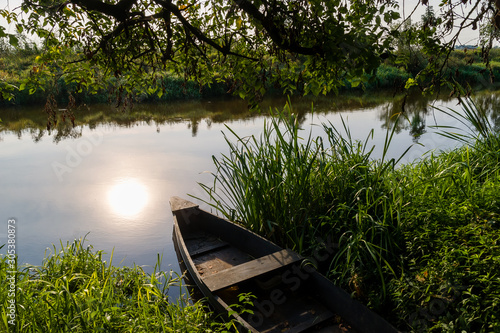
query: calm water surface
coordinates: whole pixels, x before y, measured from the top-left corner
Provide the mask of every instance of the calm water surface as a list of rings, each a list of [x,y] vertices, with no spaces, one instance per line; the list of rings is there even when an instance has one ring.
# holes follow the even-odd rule
[[[210,183],[212,179],[208,171],[213,171],[212,155],[218,156],[228,151],[222,132],[228,133],[225,124],[241,136],[261,133],[267,116],[248,112],[243,101],[227,101],[183,102],[151,106],[137,105],[130,111],[117,110],[110,106],[93,106],[89,109],[83,108],[75,111],[76,127],[64,126],[48,131],[46,127],[47,117],[40,108],[2,108],[0,112],[0,199],[0,245],[7,241],[7,220],[14,217],[17,221],[17,251],[21,263],[41,264],[46,248],[87,235],[86,243],[109,254],[114,251],[114,264],[155,266],[158,253],[163,256],[162,269],[179,271],[172,241],[172,216],[169,205],[169,198],[175,195],[185,197],[189,194],[204,197],[197,182]],[[320,124],[328,121],[341,128],[341,119],[347,121],[353,138],[364,140],[373,128],[374,134],[370,146],[375,145],[374,157],[380,158],[387,129],[392,123],[388,116],[401,111],[402,100],[347,98],[338,97],[314,102],[315,110],[311,115],[311,100],[294,101],[294,110],[299,113],[305,137],[312,130],[314,135],[322,135]],[[399,157],[409,146],[413,145],[403,161],[410,161],[420,157],[426,150],[451,148],[456,144],[435,134],[436,130],[429,127],[437,122],[444,125],[456,125],[457,121],[451,121],[428,106],[432,101],[420,99],[408,99],[405,106],[407,119],[399,123],[388,157]],[[493,118],[498,120],[496,108],[498,97],[494,94],[486,94],[482,97]],[[263,109],[284,106],[284,99],[265,102]],[[436,105],[456,108],[457,100],[437,100]]]

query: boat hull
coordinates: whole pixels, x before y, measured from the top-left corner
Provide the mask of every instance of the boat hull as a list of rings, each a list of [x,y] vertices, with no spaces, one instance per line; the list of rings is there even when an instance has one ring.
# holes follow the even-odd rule
[[[239,323],[240,331],[275,333],[284,332],[398,332],[388,322],[367,308],[308,265],[304,265],[303,258],[292,251],[284,249],[256,234],[236,224],[199,209],[198,205],[174,196],[171,200],[171,206],[174,217],[173,239],[179,259],[189,273],[191,280],[208,300],[217,313],[228,314]],[[253,295],[253,306],[237,314],[228,306],[239,303],[241,295]]]

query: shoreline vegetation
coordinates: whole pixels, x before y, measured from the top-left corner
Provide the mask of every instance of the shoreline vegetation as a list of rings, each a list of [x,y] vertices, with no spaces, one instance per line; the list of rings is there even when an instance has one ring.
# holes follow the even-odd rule
[[[412,163],[401,165],[394,159],[372,159],[368,136],[365,142],[352,140],[348,128],[344,125],[345,136],[330,124],[322,125],[328,139],[324,140],[301,134],[297,120],[287,109],[269,122],[260,137],[243,138],[231,131],[226,137],[230,153],[213,159],[216,169],[213,187],[203,186],[210,199],[206,202],[224,215],[284,247],[289,247],[307,257],[327,245],[321,240],[330,239],[339,249],[317,269],[392,323],[398,329],[419,332],[500,332],[500,278],[500,208],[498,197],[500,190],[500,136],[489,121],[484,110],[469,99],[462,101],[462,111],[440,110],[468,125],[472,131],[460,134],[457,128],[442,128],[442,135],[456,139],[463,143],[462,147],[437,154],[432,152]],[[389,147],[395,127],[387,132],[384,153]]]
[[[4,42],[0,43],[0,83],[2,87],[10,85],[11,90],[5,89],[6,94],[12,94],[12,100],[0,95],[0,105],[22,105],[45,104],[52,95],[58,104],[65,105],[69,103],[86,104],[106,103],[124,106],[140,103],[155,103],[182,100],[198,100],[234,96],[233,89],[235,82],[222,82],[216,81],[209,85],[205,84],[202,86],[196,82],[171,73],[161,73],[155,80],[156,88],[126,92],[119,83],[119,78],[95,78],[92,87],[73,81],[71,74],[46,77],[40,74],[44,66],[40,57],[42,53],[38,46],[25,40],[18,48],[13,48]],[[455,49],[450,56],[448,66],[442,75],[450,81],[473,90],[498,89],[500,85],[492,79],[500,76],[500,48],[493,48],[489,54],[489,63],[485,64],[478,49]],[[377,93],[381,90],[390,91],[396,94],[403,94],[413,89],[414,79],[426,66],[426,60],[416,51],[414,55],[408,55],[412,59],[404,68],[389,59],[380,65],[373,75],[366,74],[354,83],[345,79],[339,93]],[[273,86],[267,86],[265,97],[282,96],[284,92]],[[294,95],[300,96],[305,87],[297,86]]]
[[[214,187],[203,187],[211,197],[209,203],[230,219],[238,222],[282,246],[291,248],[307,257],[326,246],[321,240],[327,239],[339,246],[332,256],[318,265],[318,270],[402,331],[423,332],[499,332],[500,265],[500,137],[479,104],[463,99],[462,111],[442,110],[473,128],[472,132],[457,136],[455,129],[443,128],[442,134],[463,141],[462,147],[437,154],[430,152],[415,162],[399,165],[395,159],[373,159],[368,139],[363,142],[352,140],[348,128],[336,129],[330,124],[323,125],[327,140],[309,136],[300,129],[297,116],[292,114],[289,106],[269,120],[261,137],[242,138],[229,129],[226,137],[231,153],[215,158]],[[138,267],[117,267],[103,262],[102,252],[82,247],[81,240],[54,250],[41,267],[27,267],[18,274],[18,324],[27,332],[44,330],[86,332],[99,328],[109,331],[130,331],[215,332],[234,331],[231,322],[225,323],[213,316],[202,303],[191,304],[184,299],[172,302],[167,299],[168,288],[177,288],[179,281],[157,267],[152,275],[147,275]],[[7,288],[1,287],[0,301],[6,309]],[[2,309],[0,327],[7,328],[6,311]],[[2,254],[0,274],[5,274],[6,257]],[[387,131],[386,149],[390,144],[394,127]],[[348,136],[340,136],[340,131],[346,132]]]
[[[64,244],[61,242],[59,249],[54,244],[50,255],[46,255],[41,266],[28,266],[19,267],[17,273],[15,303],[15,316],[8,316],[6,284],[7,261],[3,255],[0,262],[2,282],[0,297],[2,308],[0,315],[0,331],[5,332],[175,332],[225,332],[232,324],[216,321],[203,300],[192,304],[184,295],[175,299],[168,297],[169,288],[181,288],[181,277],[169,272],[165,272],[160,269],[161,257],[158,255],[157,264],[151,274],[146,274],[142,266],[120,267],[113,264],[113,253],[109,258],[109,264],[105,259],[103,251],[96,251],[90,246],[84,246],[85,238]]]

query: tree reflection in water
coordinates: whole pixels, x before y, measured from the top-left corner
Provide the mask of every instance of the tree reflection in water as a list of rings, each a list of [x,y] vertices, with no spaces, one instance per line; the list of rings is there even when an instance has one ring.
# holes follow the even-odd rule
[[[206,101],[172,102],[168,104],[148,104],[136,105],[131,109],[117,109],[109,105],[94,105],[90,107],[84,106],[74,110],[76,127],[73,127],[69,121],[58,121],[56,126],[47,131],[47,115],[38,107],[21,107],[2,110],[0,133],[13,133],[19,138],[26,134],[31,136],[36,143],[47,135],[56,143],[68,138],[73,139],[81,137],[83,125],[95,130],[98,126],[113,127],[131,127],[141,124],[154,125],[158,133],[161,125],[185,123],[193,137],[197,136],[201,124],[205,123],[208,128],[217,123],[229,123],[233,121],[248,120],[270,114],[270,110],[282,110],[287,100],[283,98],[269,98],[262,103],[260,112],[250,111],[246,103],[238,99],[225,99]],[[357,111],[377,112],[377,117],[380,123],[372,126],[387,129],[394,127],[396,135],[406,130],[416,144],[422,135],[427,132],[429,118],[435,110],[432,105],[454,104],[459,109],[458,100],[449,96],[431,97],[424,97],[417,92],[406,96],[381,93],[377,95],[344,95],[314,98],[309,97],[299,98],[292,98],[292,110],[298,114],[297,120],[302,124],[306,122],[311,111],[316,115]],[[485,92],[475,95],[476,104],[485,110],[496,130],[500,130],[500,93]]]

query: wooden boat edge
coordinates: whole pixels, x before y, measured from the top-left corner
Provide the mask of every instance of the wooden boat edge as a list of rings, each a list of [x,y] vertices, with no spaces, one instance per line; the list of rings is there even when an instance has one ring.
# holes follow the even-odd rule
[[[182,209],[177,209],[173,215],[174,219],[173,234],[173,238],[174,244],[180,252],[183,261],[194,283],[200,290],[204,296],[208,298],[210,304],[214,307],[216,311],[224,315],[228,318],[226,314],[231,311],[230,307],[219,297],[210,291],[208,287],[204,283],[190,256],[183,238],[178,225],[175,213],[184,210]],[[238,314],[234,313],[231,316],[245,329],[253,333],[259,333],[242,318]],[[198,208],[198,204],[193,206],[187,206],[183,209],[185,210],[193,208]],[[198,209],[202,212],[211,214],[200,209]]]
[[[334,284],[318,272],[314,271],[310,273],[315,283],[322,286],[335,295],[335,301],[329,301],[326,297],[322,300],[327,303],[332,309],[336,313],[357,330],[361,332],[400,332],[384,319],[361,303],[353,298],[344,290]],[[198,213],[208,214],[224,222],[242,229],[247,232],[280,248],[280,247],[259,235],[235,223],[222,218],[204,210],[200,209],[198,205],[191,203],[191,205],[185,204],[186,208],[173,211],[174,219],[174,233],[183,246],[181,252],[184,261],[196,284],[211,303],[215,302],[218,305],[216,310],[220,312],[229,310],[228,305],[221,299],[212,293],[205,285],[190,256],[179,229],[176,219],[176,215],[184,210],[189,210],[193,209]],[[252,332],[257,332],[249,325],[242,318],[238,316],[243,326]],[[187,200],[181,199],[188,202]]]

